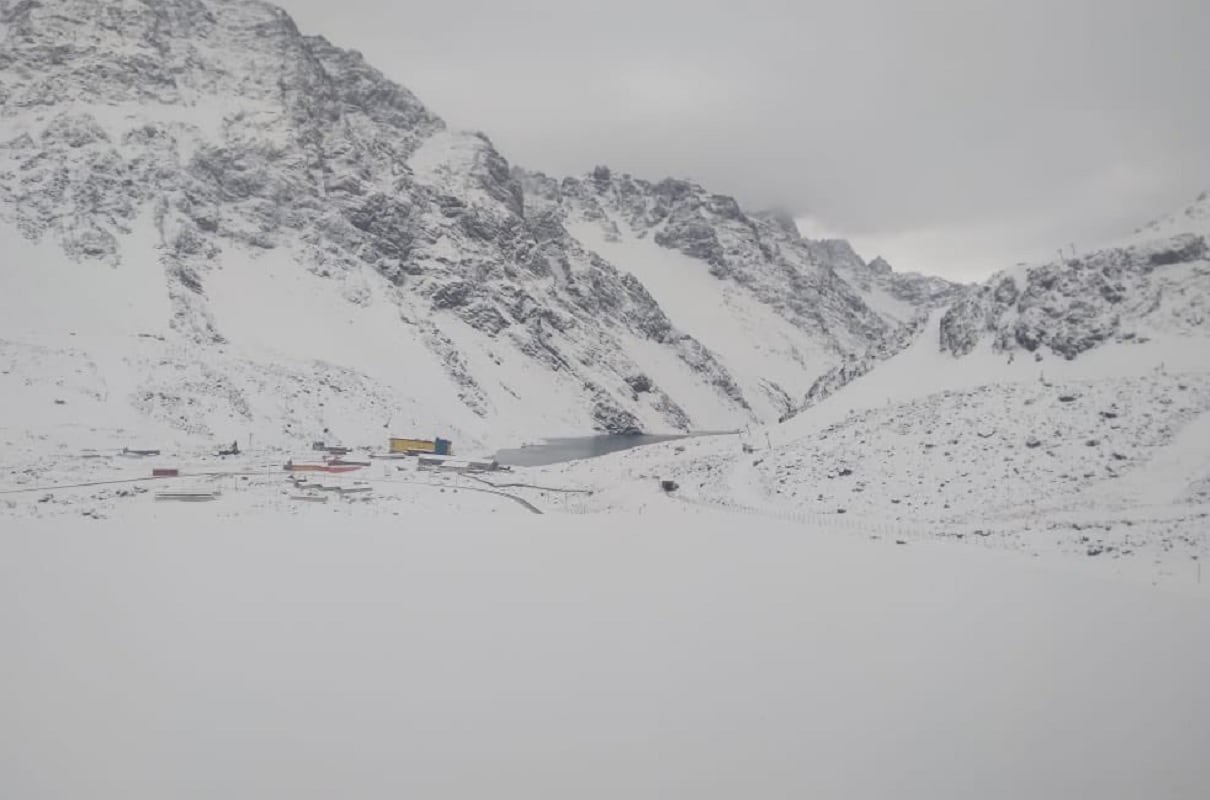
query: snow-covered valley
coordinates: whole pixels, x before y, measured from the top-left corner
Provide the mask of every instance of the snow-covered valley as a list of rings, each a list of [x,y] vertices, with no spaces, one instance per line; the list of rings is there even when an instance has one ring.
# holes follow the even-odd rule
[[[785,213],[752,210],[685,179],[648,180],[599,167],[582,176],[552,177],[509,163],[484,134],[456,131],[355,53],[299,31],[284,12],[255,0],[0,0],[0,635],[10,650],[0,664],[0,797],[313,797],[1122,797],[1204,798],[1210,785],[1210,564],[1210,198],[1089,251],[1012,268],[969,287],[864,259],[846,241],[806,239]],[[636,433],[699,434],[550,466],[494,469],[493,454],[547,438]],[[452,438],[450,458],[387,457],[389,437]]]

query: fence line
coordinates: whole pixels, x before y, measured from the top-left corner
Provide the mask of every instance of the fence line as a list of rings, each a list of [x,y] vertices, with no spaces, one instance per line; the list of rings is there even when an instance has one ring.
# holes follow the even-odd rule
[[[990,549],[1012,549],[1009,543],[1011,535],[1018,531],[1005,529],[994,529],[985,525],[968,523],[937,522],[929,526],[912,525],[896,520],[878,520],[844,514],[827,514],[779,509],[764,509],[725,500],[696,497],[677,493],[667,495],[677,502],[706,509],[732,512],[822,529],[845,531],[894,540],[911,541],[934,540],[949,538],[975,541]],[[577,503],[564,509],[564,513],[582,515],[600,513],[584,503]]]

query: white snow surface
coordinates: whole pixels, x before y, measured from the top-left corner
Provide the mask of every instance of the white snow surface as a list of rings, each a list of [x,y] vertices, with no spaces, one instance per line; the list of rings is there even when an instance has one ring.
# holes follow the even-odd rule
[[[3,289],[0,293],[0,331],[10,335],[18,332],[68,334],[80,336],[136,335],[142,333],[165,334],[171,316],[167,280],[154,248],[131,248],[130,256],[113,266],[99,262],[76,263],[64,256],[57,246],[47,241],[34,244],[8,225],[0,221],[0,250],[2,254]],[[154,225],[145,217],[127,238],[133,241],[155,241]]]
[[[1200,798],[1210,781],[1210,654],[1205,601],[1054,571],[998,554],[937,545],[902,547],[680,505],[655,496],[644,514],[533,517],[462,507],[414,509],[404,518],[361,516],[310,506],[294,515],[144,503],[111,520],[31,519],[0,531],[0,632],[14,657],[0,659],[0,768],[6,796],[28,798],[356,797],[613,797]]]

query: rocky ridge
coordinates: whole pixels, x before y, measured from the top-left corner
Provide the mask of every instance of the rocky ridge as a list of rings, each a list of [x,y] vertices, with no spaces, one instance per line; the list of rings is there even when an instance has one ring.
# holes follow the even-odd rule
[[[700,261],[711,276],[750,295],[820,344],[821,352],[792,366],[808,378],[897,331],[900,321],[874,311],[832,267],[828,250],[803,240],[786,221],[745,214],[735,201],[683,181],[645,182],[599,170],[588,178],[556,182],[512,167],[483,134],[452,132],[411,93],[387,79],[356,53],[300,33],[284,11],[258,0],[4,0],[0,13],[0,217],[32,241],[53,241],[74,261],[117,267],[131,258],[140,221],[150,219],[171,305],[170,331],[177,340],[208,348],[234,344],[217,319],[209,285],[215,273],[280,251],[355,304],[398,305],[400,321],[435,356],[466,409],[489,425],[504,401],[527,392],[472,365],[485,359],[505,362],[501,348],[539,366],[556,386],[581,399],[566,418],[599,430],[690,429],[705,422],[684,410],[684,396],[708,395],[717,418],[736,424],[763,419],[752,392],[785,409],[794,396],[772,379],[740,383],[712,349],[674,325],[640,280],[575,239],[566,224],[593,218],[608,229],[616,217],[658,245]],[[631,356],[633,340],[650,343],[681,365],[669,376],[642,366]],[[173,421],[180,415],[151,407],[147,412]],[[364,269],[384,279],[368,290]]]
[[[1000,274],[968,293],[945,313],[940,325],[940,347],[958,357],[969,353],[986,337],[995,350],[1010,353],[1017,350],[1040,354],[1044,349],[1069,360],[1107,341],[1144,341],[1155,331],[1204,332],[1210,309],[1210,251],[1203,236],[1187,233],[1172,237],[1098,251],[1068,260]]]

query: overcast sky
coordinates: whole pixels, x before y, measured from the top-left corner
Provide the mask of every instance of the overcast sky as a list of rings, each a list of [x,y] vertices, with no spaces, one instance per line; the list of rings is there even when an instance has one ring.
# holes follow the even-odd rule
[[[864,256],[884,255],[897,267],[972,279],[1027,258],[1052,255],[1058,245],[1087,248],[1187,204],[1210,183],[1210,2],[1206,0],[686,0],[338,0],[278,0],[308,33],[322,33],[339,45],[361,50],[373,64],[406,86],[454,126],[484,130],[511,161],[554,174],[582,173],[600,162],[644,177],[685,176],[754,208],[779,205],[797,215],[808,231],[850,237]]]

